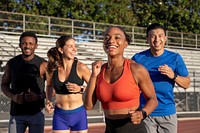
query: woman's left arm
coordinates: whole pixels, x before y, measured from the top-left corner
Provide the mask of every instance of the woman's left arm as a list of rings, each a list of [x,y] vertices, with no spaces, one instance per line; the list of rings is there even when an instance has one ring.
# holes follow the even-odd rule
[[[145,67],[144,67],[141,65],[136,63],[132,63],[131,67],[132,73],[133,76],[138,85],[141,90],[147,101],[145,106],[141,109],[144,111],[145,111],[147,116],[157,107],[158,103],[154,88],[152,81],[150,78],[149,74]]]

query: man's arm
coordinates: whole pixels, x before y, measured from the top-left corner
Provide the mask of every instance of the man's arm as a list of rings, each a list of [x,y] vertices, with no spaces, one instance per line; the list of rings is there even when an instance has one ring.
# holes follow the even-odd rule
[[[5,67],[5,70],[3,75],[2,78],[1,88],[4,94],[11,99],[15,96],[14,95],[11,91],[10,87],[11,79],[9,67],[8,62]]]
[[[5,70],[3,75],[2,78],[1,88],[3,93],[12,100],[17,103],[20,104],[24,103],[23,97],[23,93],[19,94],[16,94],[16,95],[12,93],[10,86],[11,82],[11,74],[9,68],[10,70],[8,62],[5,67]]]
[[[189,76],[185,77],[177,75],[177,76],[174,80],[177,85],[185,89],[189,88],[190,86],[190,77]]]
[[[165,64],[161,66],[157,69],[162,73],[160,74],[163,74],[167,76],[171,79],[174,80],[177,85],[185,89],[189,88],[190,84],[190,77],[188,76],[184,77],[184,76],[177,75],[172,69],[172,68]]]

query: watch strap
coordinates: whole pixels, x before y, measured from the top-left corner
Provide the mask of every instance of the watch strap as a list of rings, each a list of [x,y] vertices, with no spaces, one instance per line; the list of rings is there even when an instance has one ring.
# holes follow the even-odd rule
[[[81,93],[85,92],[84,91],[84,86],[81,86],[80,94]]]
[[[147,116],[147,115],[146,111],[142,110],[141,110],[143,117],[143,121]]]
[[[173,81],[174,80],[177,78],[177,75],[178,77],[177,73],[174,73]]]

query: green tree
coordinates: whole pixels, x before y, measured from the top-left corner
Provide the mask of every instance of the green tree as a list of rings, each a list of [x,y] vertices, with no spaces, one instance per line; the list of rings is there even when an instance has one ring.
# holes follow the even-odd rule
[[[5,11],[22,13],[40,15],[74,19],[92,21],[106,23],[144,27],[148,26],[151,23],[157,22],[162,24],[166,26],[169,30],[176,31],[187,32],[200,33],[200,0],[108,0],[48,0],[0,0],[0,9]]]
[[[11,1],[9,0],[1,0],[0,3],[0,9],[3,11],[11,11],[10,6]]]
[[[187,32],[200,33],[200,18],[199,20],[200,14],[200,1],[198,0],[131,0],[132,4],[133,14],[136,14],[137,18],[137,20],[140,22],[136,25],[139,26],[145,27],[151,23],[156,22],[160,23],[164,25],[168,28],[168,30],[184,32]]]

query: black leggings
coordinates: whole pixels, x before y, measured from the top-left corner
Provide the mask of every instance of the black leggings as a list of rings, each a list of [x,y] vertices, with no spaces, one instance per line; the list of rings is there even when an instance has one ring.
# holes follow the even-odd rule
[[[105,117],[106,124],[106,128],[105,133],[147,133],[147,131],[145,127],[145,124],[142,120],[140,124],[134,124],[132,123],[130,118],[121,119],[117,120],[113,120],[106,118]]]

